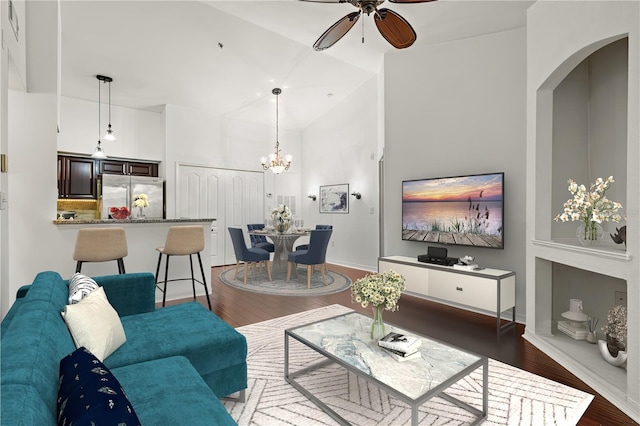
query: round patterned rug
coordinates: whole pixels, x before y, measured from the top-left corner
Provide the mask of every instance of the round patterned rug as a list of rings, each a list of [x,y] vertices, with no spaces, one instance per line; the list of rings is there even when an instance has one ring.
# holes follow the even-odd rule
[[[319,268],[316,268],[311,279],[311,288],[307,289],[307,270],[306,266],[297,268],[297,277],[293,272],[289,283],[286,282],[286,268],[281,269],[274,265],[272,267],[272,281],[268,280],[265,268],[257,268],[254,275],[252,268],[249,268],[249,274],[247,278],[247,284],[243,284],[244,274],[244,268],[241,264],[236,278],[234,279],[235,265],[223,271],[220,276],[221,281],[230,286],[241,290],[267,294],[272,294],[292,296],[313,296],[330,294],[340,292],[350,288],[352,283],[349,277],[338,272],[330,270],[326,271],[326,286],[324,285]]]

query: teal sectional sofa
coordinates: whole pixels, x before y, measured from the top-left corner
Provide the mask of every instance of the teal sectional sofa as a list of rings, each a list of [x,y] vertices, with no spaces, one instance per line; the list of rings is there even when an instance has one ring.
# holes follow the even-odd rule
[[[247,385],[246,338],[195,301],[155,310],[155,279],[151,273],[138,273],[93,278],[104,290],[110,303],[119,314],[126,336],[126,342],[104,360],[104,364],[121,384],[142,425],[188,424],[193,425],[231,425],[236,424],[218,399],[238,392],[242,399]],[[76,349],[71,335],[61,315],[68,298],[68,282],[54,272],[41,272],[30,286],[21,288],[16,301],[2,322],[0,345],[1,354],[0,425],[53,425],[57,423],[57,398],[60,360]]]

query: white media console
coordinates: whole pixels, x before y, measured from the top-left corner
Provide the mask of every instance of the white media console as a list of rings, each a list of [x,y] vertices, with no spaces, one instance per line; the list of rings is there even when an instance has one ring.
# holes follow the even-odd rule
[[[493,269],[468,270],[417,261],[415,258],[404,256],[389,256],[378,258],[378,272],[393,270],[404,276],[406,283],[406,293],[436,301],[443,301],[462,308],[468,307],[487,312],[495,313],[498,332],[515,324],[516,309],[515,304],[515,272]],[[501,313],[509,309],[513,310],[511,321],[501,325]]]

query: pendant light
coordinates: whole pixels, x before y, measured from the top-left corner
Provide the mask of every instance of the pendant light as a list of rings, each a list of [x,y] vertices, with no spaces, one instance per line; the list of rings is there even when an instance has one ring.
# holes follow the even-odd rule
[[[104,76],[98,75],[96,77],[98,80],[98,136],[98,140],[97,145],[93,154],[92,155],[93,158],[107,158],[101,145],[101,138],[100,140],[101,132],[101,123],[100,119],[101,105],[101,99],[100,92],[101,94],[100,82],[103,81]]]
[[[281,93],[281,88],[274,88],[272,92],[276,97],[276,137],[275,152],[269,155],[269,158],[265,157],[262,157],[261,162],[264,170],[271,169],[274,174],[279,174],[289,169],[292,159],[291,155],[287,155],[284,159],[280,156],[280,152],[278,136],[278,123],[279,125],[278,114],[279,108],[278,97]]]
[[[111,122],[111,101],[110,86],[113,79],[109,77],[103,76],[99,76],[102,77],[102,81],[108,83],[108,118],[109,122],[108,124],[108,128],[105,135],[102,139],[109,141],[115,141],[117,140],[113,132]]]

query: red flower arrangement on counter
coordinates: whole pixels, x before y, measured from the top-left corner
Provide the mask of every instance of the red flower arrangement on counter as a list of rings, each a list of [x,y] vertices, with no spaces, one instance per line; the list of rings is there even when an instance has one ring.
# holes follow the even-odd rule
[[[126,219],[130,216],[131,212],[130,211],[127,207],[124,206],[119,208],[117,207],[112,207],[109,209],[110,215],[113,219],[122,220]]]

